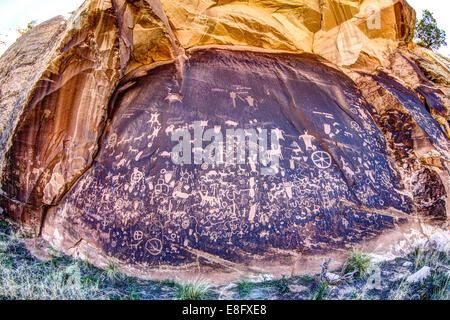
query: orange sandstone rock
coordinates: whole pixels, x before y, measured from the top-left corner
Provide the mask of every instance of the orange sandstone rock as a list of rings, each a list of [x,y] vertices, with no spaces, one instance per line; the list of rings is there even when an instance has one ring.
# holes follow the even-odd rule
[[[351,246],[399,232],[409,231],[419,221],[446,221],[449,209],[449,126],[449,61],[411,43],[415,13],[405,0],[278,0],[272,1],[94,0],[85,2],[67,22],[59,16],[28,31],[0,59],[0,203],[7,215],[33,228],[56,248],[104,267],[113,258],[125,273],[165,278],[168,272],[186,276],[195,268],[210,277],[253,272],[285,273],[305,265],[309,258],[344,250]],[[281,155],[279,163],[274,165],[275,175],[259,175],[262,163],[229,166],[221,163],[175,165],[171,160],[172,132],[183,127],[192,130],[198,120],[205,129],[272,129],[281,148],[270,150],[270,155]]]

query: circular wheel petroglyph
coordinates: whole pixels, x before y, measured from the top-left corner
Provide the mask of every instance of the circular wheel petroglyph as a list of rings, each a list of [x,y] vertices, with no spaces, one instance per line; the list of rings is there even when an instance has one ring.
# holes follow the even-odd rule
[[[312,154],[311,158],[313,162],[318,168],[325,169],[329,168],[331,165],[331,157],[327,152],[321,151],[317,151]]]
[[[149,240],[148,240],[145,246],[146,249],[150,254],[154,255],[158,255],[161,253],[162,249],[162,244],[161,240],[154,238]]]

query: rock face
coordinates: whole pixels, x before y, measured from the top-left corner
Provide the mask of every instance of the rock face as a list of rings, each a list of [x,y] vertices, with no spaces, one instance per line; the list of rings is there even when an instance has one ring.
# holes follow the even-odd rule
[[[411,43],[415,13],[404,0],[352,1],[229,1],[86,1],[68,22],[58,17],[30,30],[0,58],[1,205],[11,217],[35,229],[37,234],[69,254],[81,256],[101,266],[113,258],[129,273],[140,275],[198,270],[215,274],[229,270],[273,272],[297,266],[302,256],[325,254],[369,240],[415,221],[446,221],[448,212],[449,132],[449,61]],[[227,139],[230,133],[244,132],[247,143]],[[187,141],[188,148],[172,152],[179,142]],[[201,162],[197,155],[212,155]],[[244,161],[236,165],[241,151]]]
[[[39,225],[43,207],[54,205],[74,180],[89,166],[97,149],[97,140],[103,130],[108,99],[119,78],[120,70],[118,37],[119,31],[116,26],[114,12],[111,6],[101,2],[86,4],[87,8],[66,22],[59,19],[48,21],[20,39],[2,58],[1,67],[2,75],[7,81],[2,83],[1,91],[2,119],[8,121],[2,134],[2,146],[6,146],[6,159],[3,164],[2,189],[6,194],[7,207],[11,206],[14,217],[32,225]]]

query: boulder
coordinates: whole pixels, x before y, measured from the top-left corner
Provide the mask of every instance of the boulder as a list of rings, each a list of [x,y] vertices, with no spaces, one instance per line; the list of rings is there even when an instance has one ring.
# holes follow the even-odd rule
[[[426,278],[430,276],[431,272],[431,268],[427,266],[425,266],[413,274],[407,277],[406,281],[409,283],[413,284],[414,283],[419,283],[423,282]]]
[[[229,1],[153,0],[149,1],[93,0],[85,2],[67,22],[57,17],[30,30],[0,57],[0,166],[0,203],[8,216],[28,226],[58,249],[104,267],[113,259],[125,273],[162,278],[187,275],[196,269],[211,278],[235,272],[282,274],[299,271],[308,257],[327,255],[365,241],[369,241],[417,221],[417,215],[437,221],[447,220],[449,155],[448,124],[448,61],[411,43],[415,13],[404,0],[326,1],[306,0],[284,1]],[[243,145],[231,136],[243,132]]]

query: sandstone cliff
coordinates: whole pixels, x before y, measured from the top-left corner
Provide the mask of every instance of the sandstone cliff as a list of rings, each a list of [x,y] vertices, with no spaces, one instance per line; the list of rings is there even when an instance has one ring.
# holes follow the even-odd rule
[[[225,1],[153,0],[147,1],[87,0],[68,21],[56,17],[28,31],[0,59],[0,167],[0,202],[7,215],[32,228],[57,248],[100,265],[114,258],[130,273],[164,275],[166,271],[188,272],[197,267],[207,270],[280,272],[302,264],[302,257],[328,253],[401,230],[408,233],[423,222],[446,224],[449,208],[449,89],[450,61],[412,43],[415,13],[405,0],[327,0]],[[274,129],[281,142],[281,159],[275,176],[261,176],[256,166],[212,164],[178,166],[171,163],[171,134],[177,128],[188,128],[200,120],[205,127]]]

